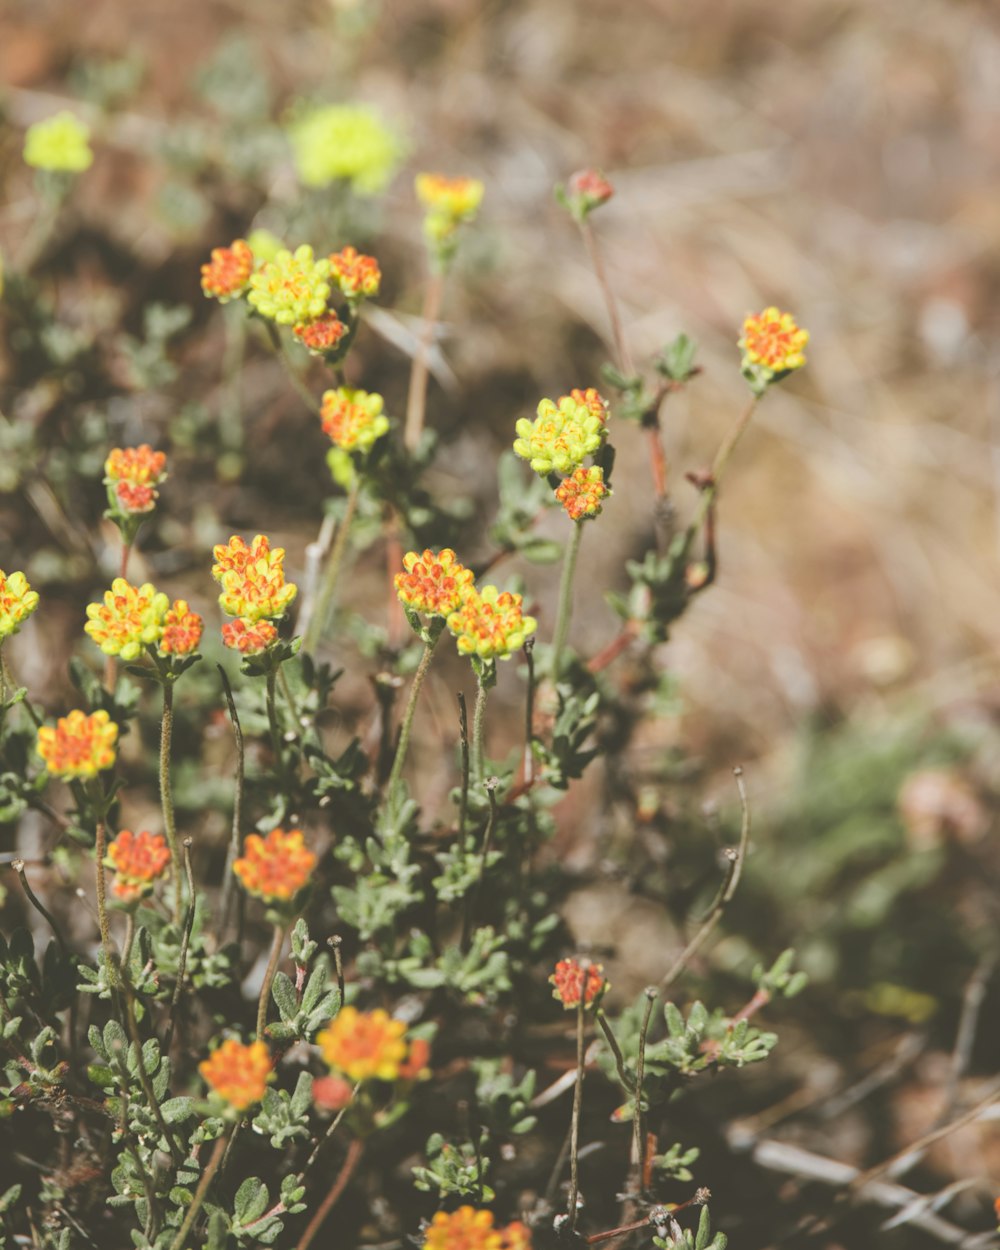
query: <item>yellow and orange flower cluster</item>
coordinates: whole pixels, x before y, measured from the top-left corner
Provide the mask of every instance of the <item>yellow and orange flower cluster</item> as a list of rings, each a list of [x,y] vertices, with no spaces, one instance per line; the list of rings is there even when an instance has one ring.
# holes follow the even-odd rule
[[[468,177],[447,177],[441,174],[425,172],[417,175],[415,182],[416,196],[426,209],[423,225],[424,234],[439,267],[445,269],[456,251],[457,235],[460,225],[474,220],[484,196],[484,185],[480,180]]]
[[[567,1008],[576,1008],[580,1003],[582,994],[585,1007],[593,1007],[608,987],[602,965],[574,959],[563,959],[556,964],[554,972],[549,979],[553,986],[553,996]]]
[[[516,422],[517,437],[512,447],[516,454],[529,461],[532,469],[543,477],[555,472],[566,475],[582,465],[585,458],[599,450],[607,435],[607,405],[597,391],[591,388],[585,391],[575,390],[555,401],[544,399],[539,403],[535,421],[523,418]]]
[[[323,430],[337,447],[344,451],[364,453],[370,451],[375,442],[388,431],[390,424],[383,411],[384,401],[382,395],[358,389],[341,387],[323,393],[321,412]]]
[[[198,647],[203,630],[203,619],[199,614],[192,612],[186,600],[176,600],[164,616],[162,632],[158,644],[158,651],[165,656],[184,656],[192,654]]]
[[[598,170],[587,168],[575,172],[568,179],[565,190],[565,202],[574,218],[582,222],[594,209],[607,202],[614,194],[614,187]]]
[[[762,394],[767,387],[805,364],[804,349],[809,340],[809,332],[798,326],[792,314],[782,312],[772,305],[758,314],[746,316],[739,345],[742,351],[741,369],[755,394]]]
[[[136,515],[151,512],[158,497],[157,487],[165,478],[166,455],[162,452],[154,451],[148,443],[134,448],[113,448],[105,463],[105,482],[109,488],[109,498],[114,509],[126,516]]]
[[[452,1212],[439,1211],[435,1214],[426,1232],[422,1250],[531,1250],[532,1242],[530,1229],[519,1220],[501,1228],[495,1228],[493,1212],[463,1206]]]
[[[132,661],[140,655],[144,646],[158,643],[162,636],[165,618],[169,608],[169,598],[147,583],[135,588],[123,578],[116,578],[100,603],[90,603],[86,609],[87,619],[85,631],[107,656],[120,656],[123,661]]]
[[[317,863],[316,855],[305,846],[303,833],[299,830],[273,829],[263,838],[256,834],[247,835],[244,844],[244,854],[234,862],[233,870],[248,893],[269,902],[289,902],[306,886]]]
[[[405,607],[430,617],[447,617],[461,606],[463,597],[473,585],[474,574],[459,562],[454,551],[448,547],[435,554],[427,548],[422,554],[410,552],[403,557],[404,572],[395,576],[395,587],[399,598]]]
[[[113,888],[114,895],[127,904],[137,901],[152,890],[154,882],[164,873],[171,857],[164,835],[145,832],[134,833],[123,829],[108,847],[107,864],[117,872]]]
[[[333,312],[310,322],[296,325],[293,330],[296,336],[313,354],[322,356],[335,350],[347,331],[347,327]]]
[[[239,536],[233,535],[227,544],[214,546],[212,575],[222,586],[219,602],[225,614],[239,618],[232,626],[223,626],[223,639],[226,645],[239,650],[244,654],[254,654],[264,650],[278,636],[273,626],[261,628],[259,624],[282,616],[296,595],[298,586],[285,580],[283,564],[286,551],[282,548],[271,548],[267,536],[257,534],[249,545]]]
[[[199,1064],[199,1070],[204,1080],[217,1095],[237,1111],[244,1111],[262,1099],[273,1073],[273,1062],[267,1046],[262,1040],[245,1045],[234,1039],[227,1039]]]
[[[266,620],[251,622],[240,618],[223,624],[221,632],[224,645],[239,652],[245,656],[261,654],[278,638],[278,632],[275,626]]]
[[[88,716],[81,710],[73,710],[65,717],[58,719],[55,727],[43,726],[38,729],[37,749],[50,773],[68,780],[93,778],[100,772],[113,766],[116,754],[115,746],[118,736],[118,726],[110,720],[109,714],[102,709]]]
[[[421,1038],[407,1043],[405,1022],[391,1018],[383,1008],[364,1013],[353,1006],[345,1006],[316,1039],[324,1059],[334,1073],[338,1073],[355,1082],[373,1078],[389,1082],[418,1079],[426,1075],[429,1056],[429,1044]]]
[[[488,585],[479,590],[468,588],[459,607],[447,617],[447,627],[455,637],[459,653],[482,660],[508,659],[512,653],[520,649],[528,636],[535,632],[537,625],[535,618],[523,614],[522,595],[506,591],[500,592],[496,586]]]
[[[245,239],[237,239],[228,247],[220,247],[212,250],[210,261],[201,267],[201,285],[205,295],[225,303],[244,294],[247,289],[254,267],[255,260],[253,251]]]
[[[370,298],[376,296],[380,288],[381,274],[379,264],[374,257],[360,253],[352,246],[347,246],[340,251],[329,256],[331,272],[337,283],[341,292],[349,302],[355,302],[362,298]]]
[[[0,568],[0,642],[17,632],[21,624],[38,608],[39,594],[32,590],[23,572],[14,572],[8,575]]]
[[[593,518],[600,514],[603,501],[611,492],[604,482],[604,470],[599,466],[577,468],[569,477],[565,478],[555,490],[555,496],[571,520],[578,521]]]
[[[310,322],[325,315],[331,290],[330,280],[331,268],[328,258],[316,258],[311,246],[303,244],[293,252],[282,248],[274,258],[249,276],[248,302],[258,314],[281,325],[294,326]]]

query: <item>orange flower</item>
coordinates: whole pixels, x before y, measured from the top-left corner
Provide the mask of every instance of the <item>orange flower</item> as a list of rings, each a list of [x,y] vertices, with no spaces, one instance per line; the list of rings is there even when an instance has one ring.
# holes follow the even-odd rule
[[[273,829],[263,838],[255,834],[247,835],[244,845],[244,856],[235,861],[233,868],[247,892],[268,902],[291,900],[307,883],[318,858],[305,846],[304,836],[300,830]]]
[[[220,605],[228,615],[244,618],[249,623],[282,615],[297,593],[296,584],[286,583],[283,568],[284,548],[271,549],[266,535],[256,535],[249,547],[241,537],[233,535],[227,545],[216,545],[213,550],[215,561],[211,574],[222,584],[223,592],[219,598]]]
[[[555,489],[555,496],[571,519],[575,521],[596,517],[602,511],[602,501],[611,493],[604,483],[603,471],[601,467],[595,466],[590,468],[578,468]]]
[[[321,410],[323,430],[336,446],[346,451],[368,452],[376,441],[389,430],[390,424],[383,411],[384,403],[382,395],[358,389],[341,387],[324,393]]]
[[[225,646],[237,650],[244,655],[254,655],[262,653],[274,642],[278,635],[277,627],[265,620],[251,622],[238,617],[235,621],[222,625],[222,639]]]
[[[80,710],[71,711],[66,717],[58,719],[55,727],[43,726],[38,729],[37,749],[50,773],[68,779],[95,777],[98,772],[112,767],[115,760],[115,745],[118,735],[118,726],[110,720],[109,714],[102,709],[90,715]]]
[[[797,325],[792,315],[771,306],[756,315],[748,315],[744,321],[742,338],[738,341],[743,353],[741,368],[755,393],[760,394],[773,382],[805,364],[804,349],[809,339],[809,333]]]
[[[316,1039],[325,1060],[332,1069],[355,1081],[375,1078],[386,1081],[397,1080],[407,1061],[407,1046],[404,1036],[406,1029],[405,1022],[393,1019],[382,1008],[366,1013],[349,1006],[343,1008],[326,1029],[319,1033]]]
[[[606,989],[607,985],[602,965],[574,959],[567,959],[557,962],[553,975],[548,979],[554,985],[553,996],[567,1008],[574,1008],[579,1005],[582,992],[584,996],[584,1005],[588,1007],[593,1006]]]
[[[440,1211],[436,1213],[427,1229],[423,1250],[531,1250],[531,1231],[518,1220],[503,1228],[494,1228],[494,1214],[487,1210],[478,1210],[470,1206],[464,1206],[451,1213]]]
[[[139,514],[151,511],[158,496],[156,486],[166,478],[165,470],[166,456],[161,452],[154,452],[148,443],[135,448],[113,448],[105,463],[105,482],[113,488],[114,502],[124,513]]]
[[[484,185],[480,180],[466,176],[450,177],[435,173],[421,173],[414,179],[417,197],[426,208],[456,222],[471,218],[479,208],[484,194]]]
[[[259,1040],[247,1046],[233,1039],[227,1039],[210,1054],[209,1058],[199,1064],[199,1070],[206,1083],[225,1101],[238,1111],[243,1111],[262,1099],[267,1085],[273,1074],[272,1060],[267,1045]]]
[[[590,211],[608,201],[614,194],[613,185],[596,169],[588,168],[575,172],[568,180],[566,190],[571,208],[576,216],[585,217]]]
[[[322,355],[335,349],[347,331],[347,326],[333,313],[309,323],[294,326],[294,334],[313,354]]]
[[[203,630],[203,621],[201,616],[191,611],[186,600],[176,600],[166,613],[163,622],[163,631],[157,648],[161,655],[188,655],[195,651],[199,643]]]
[[[343,295],[351,302],[361,297],[372,297],[378,294],[381,278],[381,273],[377,260],[373,257],[358,253],[354,246],[347,246],[338,253],[331,254],[329,258],[332,274],[335,278]]]
[[[153,834],[144,831],[136,834],[123,829],[108,847],[108,864],[116,870],[117,875],[113,888],[114,895],[127,902],[136,901],[151,890],[153,882],[163,874],[170,860],[170,853],[163,834]]]
[[[454,550],[445,547],[436,555],[426,548],[422,555],[411,551],[403,557],[404,573],[395,575],[395,586],[399,599],[406,607],[429,616],[447,616],[458,608],[467,589],[471,587],[474,579],[473,573],[458,562]]]
[[[458,609],[447,617],[447,627],[456,638],[458,651],[463,655],[476,656],[483,660],[498,658],[507,660],[511,653],[521,648],[525,640],[538,627],[535,618],[522,614],[522,595],[509,592],[499,592],[495,586],[487,585],[480,591],[468,588]]]
[[[247,287],[254,267],[253,251],[245,240],[237,239],[228,248],[220,247],[212,250],[210,262],[201,266],[201,286],[206,296],[217,298],[221,304],[243,294]]]

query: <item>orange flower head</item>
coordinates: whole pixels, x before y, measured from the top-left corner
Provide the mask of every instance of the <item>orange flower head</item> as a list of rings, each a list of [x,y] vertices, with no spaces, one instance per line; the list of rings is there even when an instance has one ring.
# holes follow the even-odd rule
[[[332,273],[343,295],[351,302],[363,297],[370,298],[378,295],[381,279],[381,272],[378,262],[374,257],[358,253],[354,246],[347,246],[338,253],[331,254],[329,258]]]
[[[32,590],[23,572],[14,572],[8,575],[0,568],[0,643],[7,637],[17,632],[21,624],[37,609],[39,602],[39,594]]]
[[[408,1048],[404,1036],[407,1027],[403,1021],[393,1019],[382,1009],[362,1013],[351,1005],[342,1008],[326,1029],[319,1033],[316,1039],[324,1059],[333,1071],[341,1074],[355,1082],[371,1078],[394,1082],[406,1064]]]
[[[484,185],[480,180],[466,176],[450,177],[436,173],[419,173],[415,180],[415,188],[418,199],[432,214],[447,218],[455,223],[472,218],[480,207],[484,193]]]
[[[244,844],[244,855],[235,861],[233,869],[247,892],[268,902],[287,902],[294,898],[307,883],[317,862],[317,856],[305,846],[303,833],[299,830],[273,829],[263,838],[256,834],[247,835]]]
[[[350,452],[368,452],[377,440],[389,430],[390,424],[383,411],[384,403],[382,395],[352,388],[341,387],[324,393],[321,410],[323,430],[337,447]]]
[[[609,403],[594,387],[584,389],[578,388],[571,389],[569,397],[578,405],[582,406],[591,416],[596,417],[602,424],[607,422],[609,411]],[[561,406],[563,401],[567,397],[562,397],[556,406]]]
[[[87,606],[86,612],[88,619],[84,627],[85,631],[107,656],[119,656],[126,662],[134,660],[140,655],[144,646],[156,644],[160,641],[170,600],[148,583],[136,588],[122,578],[116,578],[100,603],[92,603]]]
[[[555,496],[573,522],[597,517],[602,510],[602,502],[611,492],[604,482],[603,468],[597,466],[589,468],[579,467],[556,488]]]
[[[334,314],[330,313],[312,322],[296,325],[293,333],[311,353],[322,356],[335,350],[347,331],[347,326]]]
[[[447,617],[447,627],[456,638],[458,651],[464,655],[477,656],[481,659],[508,659],[510,654],[522,647],[525,640],[538,627],[535,618],[522,614],[522,595],[509,592],[499,592],[495,586],[487,585],[480,591],[468,587],[459,607]]]
[[[614,194],[614,187],[601,173],[591,167],[577,171],[568,178],[566,190],[570,206],[575,216],[584,217],[592,210],[607,202]]]
[[[203,620],[201,616],[191,611],[186,600],[176,600],[164,616],[162,633],[158,646],[160,656],[176,655],[181,656],[189,655],[197,649],[203,630]]]
[[[582,993],[585,1007],[593,1007],[608,987],[602,965],[574,959],[564,959],[557,963],[553,974],[549,979],[553,986],[553,996],[567,1008],[575,1008],[579,1005]]]
[[[285,552],[283,548],[272,549],[265,535],[256,535],[249,547],[240,536],[233,536],[227,545],[218,545],[212,550],[215,560],[211,574],[221,583],[223,590],[219,598],[220,605],[228,615],[244,618],[248,623],[283,615],[298,591],[296,585],[285,581],[283,566]]]
[[[436,555],[426,548],[422,555],[411,551],[402,558],[405,572],[395,575],[395,587],[400,601],[408,608],[428,616],[447,616],[458,609],[466,592],[471,588],[474,580],[473,573],[458,561],[452,548],[444,548]]]
[[[809,332],[799,327],[790,313],[784,313],[772,305],[756,315],[747,315],[739,345],[743,353],[741,365],[742,371],[755,393],[760,395],[773,382],[779,380],[805,364],[804,349],[809,340]]]
[[[38,729],[37,749],[51,774],[67,779],[83,779],[95,777],[99,772],[112,767],[115,761],[118,726],[111,721],[107,712],[102,709],[90,715],[80,710],[71,711],[66,717],[58,719],[55,727],[43,726]]]
[[[531,1231],[518,1220],[503,1228],[494,1228],[494,1214],[487,1210],[479,1210],[469,1206],[462,1206],[452,1213],[440,1211],[435,1214],[426,1232],[423,1250],[531,1250]]]
[[[238,618],[232,622],[224,624],[221,631],[224,645],[248,656],[261,654],[278,638],[278,632],[275,626],[266,620],[254,622]]]
[[[211,250],[211,261],[201,266],[201,284],[204,294],[208,297],[218,299],[222,304],[240,296],[246,291],[254,266],[254,255],[248,243],[242,239],[237,239],[228,247],[221,247]]]
[[[256,1041],[247,1046],[233,1039],[227,1039],[199,1064],[199,1071],[210,1088],[237,1111],[243,1111],[261,1100],[273,1073],[272,1057],[264,1041]]]
[[[117,875],[112,892],[124,902],[136,901],[151,891],[153,884],[164,872],[171,858],[164,836],[143,831],[136,834],[124,829],[108,847],[108,865],[115,869]]]
[[[140,514],[152,511],[158,496],[157,486],[165,479],[166,455],[161,452],[154,452],[148,443],[135,448],[113,448],[105,462],[105,483],[113,488],[113,503],[123,514]]]

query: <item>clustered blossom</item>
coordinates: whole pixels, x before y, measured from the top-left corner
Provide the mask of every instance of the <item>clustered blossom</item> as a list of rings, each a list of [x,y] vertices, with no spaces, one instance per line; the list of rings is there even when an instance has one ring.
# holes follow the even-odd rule
[[[323,393],[321,412],[323,430],[337,447],[347,452],[368,452],[377,440],[388,431],[390,423],[383,411],[384,401],[380,394],[352,388],[341,387]]]
[[[595,517],[601,513],[603,501],[611,492],[604,482],[604,471],[599,465],[587,468],[579,467],[569,477],[565,478],[555,490],[555,496],[572,521],[579,521]]]
[[[248,893],[269,902],[286,902],[294,898],[308,882],[317,861],[316,855],[305,846],[303,833],[299,830],[273,829],[263,838],[256,834],[247,835],[244,844],[244,855],[235,861],[232,869]]]
[[[203,619],[199,614],[192,612],[186,600],[176,600],[164,616],[162,630],[158,644],[158,650],[161,656],[186,656],[192,654],[198,647],[203,630]]]
[[[494,585],[486,585],[480,592],[471,587],[467,589],[458,608],[447,617],[447,627],[456,638],[457,648],[461,654],[477,657],[482,660],[507,659],[524,645],[525,639],[537,629],[537,620],[522,613],[522,595],[510,592],[500,592]]]
[[[529,461],[532,469],[543,477],[555,472],[565,475],[580,467],[586,457],[598,451],[606,438],[607,406],[595,390],[590,389],[563,396],[556,402],[545,398],[538,404],[536,420],[519,419],[516,424],[517,437],[512,447],[516,454]]]
[[[58,719],[55,727],[43,726],[38,729],[37,749],[51,774],[67,779],[88,779],[113,766],[116,754],[115,747],[118,735],[118,726],[110,720],[109,714],[102,709],[89,715],[80,710],[73,710],[65,717]]]
[[[285,581],[283,565],[285,554],[284,548],[271,549],[267,536],[256,535],[249,547],[240,536],[232,536],[227,545],[215,545],[213,552],[215,563],[212,569],[213,576],[222,586],[219,602],[225,614],[242,619],[246,628],[263,620],[282,616],[297,593],[297,585]],[[238,647],[237,638],[246,637],[245,629],[230,632],[233,642],[224,637],[227,645]]]
[[[113,506],[124,514],[143,514],[152,510],[158,497],[157,487],[165,478],[166,455],[161,452],[154,452],[148,443],[134,448],[113,448],[105,463],[105,483],[109,486]]]
[[[79,173],[89,168],[93,161],[93,153],[89,145],[90,131],[88,126],[69,111],[61,111],[53,116],[31,125],[26,132],[23,156],[26,163],[32,167],[55,172]]]
[[[567,1008],[579,1007],[582,993],[585,1008],[593,1006],[603,994],[607,986],[602,965],[574,959],[563,959],[556,964],[554,972],[549,979],[553,986],[553,996]]]
[[[303,244],[293,252],[283,248],[272,261],[266,263],[249,278],[248,301],[258,314],[281,325],[293,326],[307,323],[324,316],[331,289],[329,279],[331,271],[330,261],[325,258],[316,259],[311,246]]]
[[[312,322],[296,325],[293,333],[311,353],[321,356],[336,350],[341,340],[347,332],[347,327],[335,314],[329,313]]]
[[[598,171],[591,168],[575,171],[568,180],[565,190],[565,200],[573,216],[580,221],[584,220],[589,213],[612,198],[614,189],[610,182]]]
[[[0,568],[0,643],[7,637],[17,632],[21,624],[38,608],[39,594],[32,590],[23,572],[14,572],[8,575]]]
[[[502,1228],[494,1228],[494,1213],[465,1205],[452,1212],[439,1211],[434,1216],[426,1231],[423,1250],[531,1250],[532,1241],[530,1229],[518,1220]]]
[[[405,1022],[391,1018],[383,1008],[364,1013],[353,1006],[345,1006],[316,1038],[324,1059],[333,1071],[355,1082],[373,1078],[385,1081],[414,1080],[426,1075],[429,1052],[428,1042],[420,1038],[407,1043]]]
[[[739,344],[743,354],[741,364],[742,372],[756,394],[761,394],[773,382],[781,379],[805,364],[804,349],[809,339],[808,331],[799,327],[791,313],[782,312],[772,305],[756,315],[749,315],[744,319],[743,332]]]
[[[378,294],[381,280],[381,270],[375,257],[359,253],[353,246],[347,246],[340,251],[329,256],[331,272],[337,283],[342,294],[351,302],[363,297],[370,298]]]
[[[314,187],[326,186],[337,178],[349,181],[355,190],[365,194],[374,194],[382,190],[392,176],[401,152],[401,142],[372,109],[358,105],[342,104],[322,106],[299,114],[291,123],[288,132],[299,177],[305,186]]]
[[[262,1100],[273,1071],[273,1062],[267,1046],[262,1040],[245,1045],[233,1039],[227,1039],[199,1064],[199,1072],[212,1090],[237,1111],[243,1111]]]
[[[266,620],[251,622],[239,618],[223,625],[221,632],[224,645],[239,652],[245,656],[261,654],[278,638],[278,632],[275,626]]]
[[[201,267],[201,286],[206,296],[218,299],[220,303],[225,303],[244,294],[247,288],[254,269],[255,258],[253,250],[245,239],[237,239],[228,247],[219,247],[212,250],[210,261]]]
[[[452,237],[461,224],[473,220],[481,204],[484,193],[484,185],[480,180],[468,177],[449,178],[438,173],[422,173],[417,175],[415,185],[417,197],[427,210],[424,221],[424,232],[431,244],[439,248],[443,247],[443,255],[449,254]]]
[[[473,573],[459,562],[454,551],[448,547],[435,554],[427,548],[422,554],[410,552],[403,557],[404,572],[395,576],[395,586],[399,599],[405,607],[428,616],[446,617],[459,608],[465,594],[473,585]]]
[[[163,835],[146,832],[133,833],[123,829],[108,847],[107,864],[117,872],[112,893],[125,903],[135,902],[151,891],[153,884],[164,872],[171,859],[169,848]]]
[[[86,607],[87,621],[85,631],[107,656],[119,656],[125,661],[134,660],[140,655],[144,646],[155,644],[160,640],[169,603],[167,595],[157,592],[149,582],[137,588],[122,578],[115,578],[110,590],[105,592],[102,603],[91,603]]]

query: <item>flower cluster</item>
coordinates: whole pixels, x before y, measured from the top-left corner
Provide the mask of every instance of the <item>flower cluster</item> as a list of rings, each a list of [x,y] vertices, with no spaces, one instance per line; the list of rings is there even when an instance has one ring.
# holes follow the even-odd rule
[[[373,1078],[389,1082],[418,1079],[426,1074],[430,1046],[422,1038],[407,1043],[405,1022],[391,1018],[382,1008],[363,1013],[353,1006],[345,1006],[316,1039],[324,1059],[332,1070],[355,1082]]]
[[[772,306],[755,315],[748,315],[744,320],[742,337],[738,342],[742,352],[741,370],[755,394],[761,395],[771,383],[778,381],[805,364],[804,349],[809,339],[808,331],[799,327],[791,313],[782,313],[778,308]]]
[[[577,390],[555,402],[545,398],[539,403],[535,421],[523,418],[516,422],[517,437],[512,447],[516,454],[529,461],[532,469],[544,477],[555,471],[565,475],[580,467],[586,457],[598,451],[606,438],[607,405],[594,389],[583,391]]]
[[[549,979],[553,987],[553,996],[567,1008],[575,1008],[579,1006],[582,994],[584,1007],[593,1007],[607,989],[607,983],[602,965],[574,959],[563,959],[556,964],[554,972]]]
[[[323,393],[321,412],[323,430],[337,447],[348,452],[368,452],[377,440],[388,431],[390,422],[383,412],[384,402],[382,395],[358,389],[341,387]]]
[[[351,302],[376,296],[380,288],[381,272],[377,260],[373,257],[358,253],[354,246],[347,246],[340,251],[329,256],[331,272],[337,283],[342,294]]]
[[[132,661],[140,655],[144,646],[156,644],[161,640],[165,619],[169,606],[169,599],[148,583],[136,588],[123,578],[115,578],[110,590],[105,592],[102,603],[91,603],[86,607],[87,620],[85,631],[107,656],[119,656],[125,661]]]
[[[347,331],[348,327],[332,312],[313,321],[296,325],[293,330],[297,338],[312,354],[323,356],[336,350]]]
[[[249,278],[248,302],[258,314],[281,325],[294,326],[316,320],[325,314],[331,289],[329,279],[331,270],[329,260],[325,258],[316,259],[311,246],[304,244],[292,252],[287,249],[280,250],[274,259],[266,263]]]
[[[365,194],[374,194],[382,190],[392,176],[401,153],[400,140],[384,124],[375,112],[363,106],[351,105],[329,105],[299,114],[289,126],[288,133],[299,178],[307,187],[323,187],[337,179],[348,180],[354,189]]]
[[[447,627],[456,638],[457,648],[461,654],[477,657],[481,660],[507,659],[524,645],[525,639],[538,628],[535,618],[522,614],[522,595],[506,591],[500,592],[496,586],[486,585],[479,591],[469,586],[458,608],[447,617]]]
[[[90,133],[89,127],[69,111],[62,111],[49,118],[31,125],[26,132],[23,156],[28,165],[47,171],[78,173],[87,170],[93,162],[93,153],[89,145]]]
[[[305,846],[303,833],[299,830],[273,829],[263,838],[256,834],[247,835],[244,844],[244,855],[234,862],[233,870],[247,892],[267,902],[287,902],[293,899],[308,882],[317,861],[316,855]]]
[[[494,1214],[487,1210],[479,1210],[466,1205],[452,1212],[439,1211],[434,1216],[426,1231],[423,1250],[531,1250],[532,1243],[531,1232],[522,1222],[516,1221],[502,1228],[494,1228]]]
[[[113,448],[105,463],[105,483],[109,489],[109,499],[113,510],[127,516],[151,512],[159,495],[156,488],[165,478],[166,455],[161,452],[154,452],[147,443],[134,448]]]
[[[0,568],[0,643],[7,637],[17,632],[20,626],[37,608],[39,601],[39,594],[32,590],[23,572],[15,572],[8,575]]]
[[[115,759],[115,746],[118,735],[118,725],[110,721],[109,714],[102,709],[90,715],[80,710],[71,711],[66,717],[58,719],[55,727],[43,726],[38,729],[37,749],[51,774],[67,779],[88,779],[113,766]]]
[[[457,230],[461,224],[472,221],[477,213],[484,195],[484,185],[480,180],[467,177],[450,178],[434,173],[421,173],[416,177],[415,186],[417,197],[426,209],[423,225],[424,234],[439,265],[445,268],[455,253]]]
[[[176,600],[164,616],[162,630],[158,643],[158,651],[163,656],[190,656],[198,647],[203,630],[203,619],[199,614],[192,612],[186,600]]]
[[[255,254],[245,239],[237,239],[228,247],[220,247],[212,250],[210,261],[201,266],[201,285],[206,297],[216,298],[220,303],[225,303],[244,294],[247,288],[254,269]]]
[[[227,1039],[210,1054],[209,1058],[199,1063],[199,1071],[206,1082],[217,1095],[237,1111],[243,1111],[261,1100],[273,1073],[273,1064],[267,1045],[260,1040],[246,1046],[234,1039]]]
[[[266,535],[256,535],[249,547],[242,538],[234,535],[227,544],[214,546],[212,575],[223,587],[218,601],[224,612],[239,619],[231,625],[223,626],[223,642],[245,654],[254,654],[264,650],[278,635],[273,626],[262,627],[261,623],[282,616],[297,593],[297,585],[285,581],[283,564],[285,553],[283,548],[272,549]]]
[[[602,502],[611,492],[604,482],[604,470],[599,466],[577,468],[569,477],[565,478],[555,490],[555,496],[572,521],[579,521],[596,517],[602,511]]]
[[[171,858],[169,849],[163,835],[144,831],[134,834],[127,830],[122,830],[108,848],[107,865],[115,870],[117,875],[113,888],[114,895],[125,903],[136,902],[151,891],[154,883],[164,872]]]
[[[596,208],[607,202],[614,195],[614,189],[609,181],[598,171],[590,168],[577,171],[571,175],[561,195],[562,199],[575,219],[581,222]]]
[[[275,626],[266,620],[252,622],[240,618],[223,624],[221,632],[224,645],[246,656],[258,655],[264,652],[278,638],[278,632]]]
[[[466,593],[473,585],[473,573],[459,562],[454,551],[448,547],[435,554],[427,549],[421,554],[410,552],[403,557],[404,572],[395,576],[395,587],[401,603],[410,610],[432,617],[446,617],[458,610]]]

